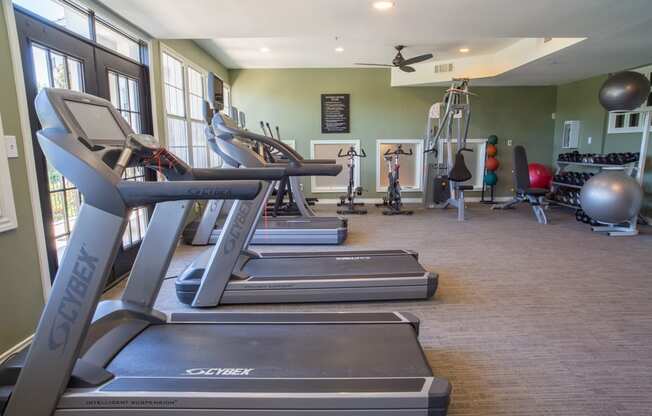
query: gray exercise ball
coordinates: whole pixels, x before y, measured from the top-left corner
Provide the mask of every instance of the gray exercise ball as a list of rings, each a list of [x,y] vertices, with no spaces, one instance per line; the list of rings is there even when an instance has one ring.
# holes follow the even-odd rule
[[[642,188],[636,180],[622,171],[604,171],[590,178],[584,185],[581,190],[580,198],[582,210],[591,218],[603,223],[616,224],[624,222],[638,215],[642,203],[643,193]]]
[[[608,111],[631,111],[641,106],[649,97],[651,88],[649,80],[642,73],[631,71],[625,71],[614,74],[605,81],[599,92],[599,100],[603,107]]]

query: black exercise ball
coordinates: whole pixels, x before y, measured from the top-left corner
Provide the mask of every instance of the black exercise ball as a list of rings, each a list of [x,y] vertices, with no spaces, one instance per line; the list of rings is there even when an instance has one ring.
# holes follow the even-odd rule
[[[641,106],[649,97],[651,88],[650,82],[643,74],[632,71],[623,71],[615,74],[605,81],[600,90],[599,95],[599,100],[603,107],[608,111],[631,111]]]

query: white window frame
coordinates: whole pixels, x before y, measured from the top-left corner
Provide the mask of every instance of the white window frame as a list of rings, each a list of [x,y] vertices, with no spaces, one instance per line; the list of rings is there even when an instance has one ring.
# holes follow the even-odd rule
[[[405,186],[401,183],[401,192],[410,193],[423,192],[422,179],[423,173],[424,154],[423,152],[424,144],[422,139],[378,139],[376,142],[376,150],[375,154],[376,164],[376,192],[387,192],[387,187],[381,185],[381,163],[387,163],[381,153],[381,146],[385,144],[389,145],[400,144],[410,144],[415,145],[415,149],[413,157],[415,158],[415,170],[416,186]]]
[[[0,190],[0,233],[15,229],[18,227],[13,191],[6,148],[6,140],[4,134],[1,114],[0,116]]]
[[[561,149],[576,149],[579,147],[580,127],[580,120],[568,120],[564,121],[562,133]],[[568,144],[565,144],[566,136],[567,126],[569,126]]]
[[[359,153],[361,147],[361,143],[359,139],[341,139],[331,140],[333,139],[326,140],[322,139],[320,140],[311,140],[310,145],[310,151],[311,159],[316,159],[315,146],[318,145],[322,145],[326,144],[335,145],[335,144],[342,145],[343,150],[347,150],[352,144]],[[348,184],[343,186],[334,186],[330,187],[318,186],[316,182],[317,177],[311,175],[311,193],[323,193],[346,192],[347,190]],[[359,160],[355,162],[354,177],[354,181],[356,188],[360,183],[360,165]],[[281,140],[286,143],[291,140]],[[295,149],[294,144],[290,145]],[[347,177],[348,179],[348,173],[346,173]]]
[[[477,174],[472,177],[472,181],[473,191],[481,191],[483,188],[483,184],[486,155],[486,148],[487,138],[478,138],[474,139],[466,139],[467,147],[472,144],[473,153],[478,155],[476,169]],[[446,140],[440,140],[439,145],[438,162],[441,166],[443,162]],[[453,147],[457,144],[457,139],[452,139]]]
[[[202,75],[203,99],[206,99],[208,87],[208,71],[194,63],[167,46],[161,43],[160,61],[161,63],[161,85],[163,98],[164,125],[166,141],[166,145],[169,145],[169,139],[170,135],[167,121],[168,117],[179,120],[183,120],[186,124],[188,156],[188,161],[189,165],[194,166],[194,155],[192,145],[192,120],[190,110],[190,92],[189,85],[188,68],[191,68]],[[181,117],[167,112],[167,96],[165,86],[165,71],[163,62],[164,54],[167,54],[180,62],[182,66],[183,89],[184,99],[184,110],[185,116]],[[207,166],[211,166],[210,147],[208,147],[208,154]]]

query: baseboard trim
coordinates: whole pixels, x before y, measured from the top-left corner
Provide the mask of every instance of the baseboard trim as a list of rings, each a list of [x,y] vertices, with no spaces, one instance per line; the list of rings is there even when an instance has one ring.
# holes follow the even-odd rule
[[[368,204],[383,203],[382,198],[356,198],[354,201]],[[336,204],[340,202],[340,199],[326,198],[320,198],[317,202],[318,205],[325,205]],[[403,198],[403,203],[416,203],[420,204],[423,203],[422,198]],[[494,200],[496,202],[506,202],[510,201],[514,198],[510,196],[504,197],[495,197]],[[481,199],[480,197],[466,197],[465,200],[468,203],[479,203]]]
[[[8,358],[24,348],[25,346],[29,345],[32,341],[32,340],[34,336],[33,334],[28,337],[9,349],[1,354],[0,355],[0,363],[4,362]]]

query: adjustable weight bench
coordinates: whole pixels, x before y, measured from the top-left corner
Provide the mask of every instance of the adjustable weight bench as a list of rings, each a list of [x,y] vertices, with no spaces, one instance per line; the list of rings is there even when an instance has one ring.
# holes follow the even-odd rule
[[[492,209],[507,209],[514,208],[517,204],[525,202],[530,205],[539,224],[547,224],[548,220],[544,208],[544,197],[550,190],[543,188],[532,188],[530,184],[528,168],[528,162],[525,148],[519,145],[514,147],[513,154],[513,178],[516,195],[513,200],[507,203],[492,206]]]

